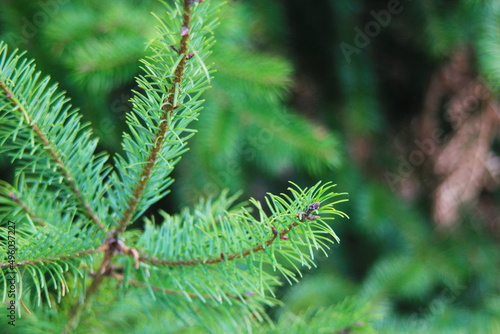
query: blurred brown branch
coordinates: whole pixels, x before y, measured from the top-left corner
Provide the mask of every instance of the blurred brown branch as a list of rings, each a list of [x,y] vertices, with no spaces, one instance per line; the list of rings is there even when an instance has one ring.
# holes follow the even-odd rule
[[[424,172],[430,174],[436,181],[433,191],[433,218],[438,226],[453,226],[459,218],[461,207],[465,205],[477,204],[482,190],[492,191],[498,186],[500,165],[498,157],[494,156],[491,146],[500,126],[500,107],[492,95],[485,81],[475,73],[472,51],[467,47],[461,47],[454,53],[449,61],[435,73],[432,79],[425,99],[424,110],[420,120],[418,137],[422,140],[429,138],[438,130],[445,135],[442,142],[436,143],[436,148],[428,162],[428,166]],[[443,125],[451,127],[448,132],[443,129]],[[443,108],[442,101],[447,101]]]

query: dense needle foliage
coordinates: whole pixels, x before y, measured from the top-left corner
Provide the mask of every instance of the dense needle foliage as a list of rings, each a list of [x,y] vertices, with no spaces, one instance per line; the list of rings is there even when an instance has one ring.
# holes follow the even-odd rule
[[[0,244],[6,251],[12,243],[16,251],[2,254],[0,281],[3,301],[19,306],[14,312],[19,318],[16,326],[29,332],[114,332],[116,327],[94,322],[91,315],[101,305],[107,292],[120,289],[120,298],[114,298],[105,305],[121,304],[122,312],[140,312],[154,304],[171,324],[154,324],[163,331],[198,330],[232,332],[273,325],[263,307],[276,305],[275,290],[281,283],[278,272],[291,284],[301,275],[300,266],[315,267],[315,251],[326,253],[338,238],[328,223],[334,215],[347,216],[334,208],[335,204],[345,201],[345,195],[338,200],[330,182],[304,189],[292,183],[289,194],[267,195],[263,203],[254,199],[237,205],[236,198],[224,192],[218,196],[202,200],[191,209],[184,209],[178,214],[160,213],[161,221],[144,217],[144,212],[170,192],[172,170],[186,151],[188,141],[196,131],[189,124],[198,118],[203,100],[199,98],[210,83],[212,71],[206,60],[214,43],[213,32],[216,23],[217,1],[202,3],[186,0],[166,6],[158,20],[158,37],[148,45],[149,53],[142,63],[143,74],[137,76],[131,111],[126,116],[128,131],[123,134],[122,153],[113,157],[97,151],[98,141],[62,92],[20,52],[0,43],[0,127],[1,150],[16,166],[14,183],[1,182],[2,222],[15,222],[14,234],[6,223],[0,230]],[[144,305],[139,307],[122,299],[136,293]],[[143,221],[140,229],[130,229],[131,224]],[[101,310],[103,319],[110,312]],[[142,323],[135,330],[144,330]],[[119,285],[112,288],[110,280]],[[91,306],[95,297],[97,306]]]
[[[188,94],[174,112],[184,116],[164,144],[171,143],[174,150],[165,152],[169,168],[156,169],[123,234],[126,250],[111,262],[120,269],[105,278],[80,323],[80,330],[154,332],[167,327],[173,332],[228,331],[283,332],[480,333],[500,333],[500,271],[498,266],[500,231],[499,153],[500,9],[497,0],[421,1],[388,0],[246,1],[232,0],[218,8],[218,25],[207,24],[218,39],[205,54],[200,48],[186,63],[207,89],[203,94],[203,111],[196,91]],[[165,89],[155,86],[155,60],[158,51],[157,22],[149,12],[173,24],[166,43],[165,64],[178,62],[179,38],[181,17],[165,14],[163,4],[155,0],[131,0],[117,1],[9,0],[0,2],[0,37],[8,46],[1,55],[10,56],[15,48],[28,51],[21,59],[35,59],[38,70],[52,78],[67,93],[49,98],[73,130],[67,138],[84,146],[53,146],[79,163],[67,163],[66,170],[74,174],[75,184],[66,183],[38,140],[11,111],[12,103],[3,99],[1,115],[8,123],[0,131],[10,137],[1,146],[15,155],[0,154],[0,171],[3,180],[1,209],[7,219],[28,220],[30,229],[25,236],[31,239],[44,223],[47,227],[34,245],[51,243],[52,247],[25,249],[43,256],[68,249],[55,228],[69,228],[64,222],[73,222],[68,232],[75,250],[98,249],[107,236],[94,220],[111,229],[125,216],[122,209],[136,189],[129,187],[143,166],[142,161],[153,143],[151,133],[158,126],[156,117],[139,118],[141,114],[162,115],[163,103],[154,102]],[[272,224],[280,234],[314,202],[313,197],[290,206],[278,225],[266,202],[265,193],[282,193],[288,186],[298,192],[320,180],[334,180],[339,190],[349,192],[349,201],[334,207],[349,213],[350,219],[328,223],[343,240],[332,252],[313,253],[317,269],[309,270],[310,245],[298,245],[293,254],[288,248],[303,231],[292,229],[288,240],[277,237],[270,245],[276,257],[261,258],[261,251],[231,260],[250,275],[261,260],[264,274],[256,281],[241,280],[229,288],[225,284],[236,277],[233,270],[218,271],[230,254],[224,248],[264,245],[273,235]],[[69,261],[45,263],[47,270],[67,285],[67,291],[50,284],[23,299],[33,314],[18,323],[51,330],[45,319],[64,328],[77,298],[82,297],[102,262],[104,249]],[[134,253],[160,261],[202,258],[217,262],[209,267],[166,268],[164,273],[151,269],[160,265],[141,261],[137,271]],[[181,280],[185,274],[218,277],[219,285],[204,285],[206,281]],[[144,238],[178,240],[180,249],[150,243]],[[263,212],[251,202],[239,204],[234,193],[260,200]],[[203,240],[194,245],[181,237],[190,225],[192,235]],[[254,230],[238,230],[247,219],[259,221]],[[195,8],[214,8],[219,2],[205,0]],[[82,111],[64,109],[66,96]],[[253,319],[240,317],[251,309],[261,314]],[[46,127],[47,136],[60,136],[59,129]],[[96,175],[111,183],[85,182]],[[35,266],[26,277],[41,277]],[[82,230],[96,238],[78,239]],[[83,185],[80,199],[71,195]],[[146,148],[133,146],[136,141],[148,143]],[[286,282],[302,275],[298,285]],[[245,303],[239,304],[233,297],[241,295]],[[238,220],[238,229],[225,223]],[[43,113],[42,121],[57,117]],[[39,108],[48,100],[32,102]],[[122,131],[129,134],[123,147]],[[211,33],[203,29],[208,45]],[[95,217],[84,208],[87,201]],[[199,121],[188,122],[195,113]],[[308,192],[330,184],[313,186]],[[116,183],[126,177],[131,183]],[[219,233],[218,225],[230,234]],[[197,316],[201,307],[208,313]],[[184,290],[183,299],[174,294]],[[137,108],[145,102],[148,110]],[[88,277],[73,276],[77,271]],[[266,319],[255,327],[255,320]]]

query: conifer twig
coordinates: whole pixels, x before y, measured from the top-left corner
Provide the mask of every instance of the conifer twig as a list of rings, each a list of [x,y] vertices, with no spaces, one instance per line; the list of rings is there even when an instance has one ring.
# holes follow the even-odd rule
[[[163,106],[164,113],[160,122],[159,129],[153,141],[154,145],[151,149],[146,163],[139,178],[139,181],[135,188],[127,206],[117,227],[114,232],[114,236],[124,232],[128,223],[132,218],[142,197],[144,191],[150,178],[157,160],[165,138],[165,135],[168,130],[168,118],[173,112],[175,108],[175,100],[176,90],[181,84],[185,69],[188,51],[188,42],[190,35],[191,5],[192,1],[188,0],[184,0],[183,5],[183,21],[181,31],[181,36],[180,47],[178,53],[183,55],[175,70],[173,79],[165,102]]]
[[[20,267],[26,266],[35,265],[45,262],[54,262],[71,259],[77,257],[82,257],[89,254],[103,251],[104,249],[102,245],[101,247],[94,249],[89,249],[81,251],[68,255],[58,257],[46,258],[42,258],[26,261],[20,261],[13,264],[8,262],[0,263],[0,268],[9,266]]]
[[[84,199],[80,190],[74,181],[74,179],[69,170],[59,155],[54,147],[45,134],[35,123],[28,113],[26,109],[14,95],[4,82],[0,80],[0,89],[4,92],[5,96],[16,110],[22,113],[25,121],[35,134],[43,145],[44,149],[48,152],[55,163],[59,171],[62,173],[64,180],[82,206],[87,216],[102,230],[104,226],[99,218],[90,206],[88,202]]]
[[[109,237],[105,239],[104,245],[99,248],[105,250],[104,258],[101,264],[99,269],[93,279],[91,285],[87,289],[85,295],[84,301],[82,303],[78,302],[74,304],[71,310],[70,318],[63,331],[63,333],[71,333],[76,326],[79,320],[80,315],[83,311],[88,303],[91,296],[97,291],[103,280],[105,275],[110,272],[111,261],[115,253],[116,247],[118,243],[116,239],[112,237]]]
[[[32,220],[32,221],[36,222],[41,226],[46,226],[47,224],[46,222],[33,212],[23,200],[13,193],[9,193],[9,198],[18,204],[21,208]]]
[[[118,236],[124,232],[128,224],[131,220],[143,195],[144,190],[150,178],[162,147],[168,128],[168,118],[173,112],[175,108],[174,104],[177,87],[181,84],[187,60],[188,42],[190,35],[191,5],[192,0],[183,0],[183,21],[181,29],[181,37],[179,53],[183,55],[175,70],[173,79],[165,102],[163,106],[164,113],[160,122],[159,129],[155,137],[153,146],[150,151],[147,161],[140,175],[138,183],[135,188],[126,208],[116,228],[110,234],[111,236],[106,239],[105,244],[107,247],[103,261],[91,284],[87,289],[83,303],[78,303],[74,305],[69,321],[65,328],[64,333],[68,333],[72,331],[78,321],[80,314],[85,308],[89,299],[98,289],[105,275],[110,273],[111,263],[118,245]]]
[[[271,228],[273,235],[262,243],[255,246],[242,252],[233,253],[228,255],[222,255],[216,258],[206,259],[178,260],[163,260],[152,258],[145,256],[141,256],[139,259],[140,261],[157,265],[170,266],[192,266],[200,264],[214,264],[219,263],[225,261],[229,261],[246,257],[253,253],[256,253],[265,250],[265,248],[270,246],[277,238],[279,236],[280,239],[287,239],[287,234],[295,227],[299,225],[297,222],[293,222],[284,230],[279,233],[273,225]]]

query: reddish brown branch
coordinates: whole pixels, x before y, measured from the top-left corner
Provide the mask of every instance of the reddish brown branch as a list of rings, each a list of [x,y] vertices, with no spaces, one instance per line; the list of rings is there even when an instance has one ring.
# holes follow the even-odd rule
[[[26,203],[13,193],[9,193],[9,198],[18,204],[25,213],[36,223],[41,226],[46,226],[47,224],[44,220],[39,217],[30,209]]]
[[[118,236],[124,232],[131,220],[143,195],[144,191],[151,176],[162,147],[168,128],[168,119],[175,109],[174,103],[176,90],[180,85],[184,74],[190,34],[189,30],[191,15],[190,0],[184,0],[183,13],[183,24],[181,30],[181,39],[179,53],[183,55],[182,59],[177,66],[174,73],[174,77],[168,92],[166,100],[163,107],[164,111],[160,122],[159,129],[153,141],[154,145],[151,150],[143,169],[139,177],[138,183],[134,189],[132,197],[129,200],[127,207],[124,211],[116,229],[110,233],[111,236],[106,239],[105,246],[107,245],[106,253],[100,268],[86,292],[85,300],[82,303],[74,304],[70,319],[63,333],[69,333],[75,328],[81,313],[85,308],[89,299],[98,289],[103,280],[104,276],[111,274],[111,261],[116,254],[121,252],[133,256],[136,260],[136,266],[138,263],[138,256],[137,252],[124,252],[119,242]]]
[[[69,320],[63,332],[64,333],[71,333],[76,326],[79,319],[81,313],[85,308],[91,296],[97,291],[103,280],[105,275],[110,273],[111,261],[115,253],[118,243],[116,239],[112,237],[108,237],[105,241],[103,246],[101,247],[105,252],[104,258],[102,262],[98,271],[94,277],[90,286],[87,288],[84,301],[81,303],[76,303],[72,308],[70,313],[71,315]]]
[[[131,198],[114,233],[115,235],[119,235],[125,231],[126,227],[131,220],[143,195],[143,193],[152,174],[153,169],[156,163],[168,130],[168,118],[173,112],[175,108],[175,95],[176,90],[181,84],[185,69],[188,46],[188,42],[190,35],[190,24],[191,12],[190,1],[184,0],[184,7],[183,22],[181,30],[181,37],[179,53],[183,55],[181,60],[177,66],[174,73],[174,77],[168,92],[166,100],[163,106],[164,112],[160,122],[159,129],[154,138],[154,145],[151,150],[140,176],[139,181],[134,190]]]
[[[103,251],[105,248],[102,246],[96,249],[90,249],[76,252],[76,253],[59,257],[45,258],[41,258],[33,260],[26,261],[22,261],[12,264],[15,267],[20,267],[40,264],[46,262],[55,262],[59,261],[66,260],[78,257],[82,257],[89,254]],[[12,266],[8,261],[4,263],[0,263],[0,268],[5,267]]]
[[[8,88],[3,81],[0,81],[0,87],[14,108],[20,111],[26,119],[25,120],[43,145],[44,149],[49,153],[52,159],[63,176],[65,182],[71,190],[83,208],[88,217],[101,229],[104,227],[99,218],[92,209],[87,201],[83,197],[80,190],[74,181],[74,179],[67,167],[58,154],[45,134],[33,121],[29,116],[26,109],[20,104],[18,100]]]
[[[139,258],[141,262],[151,263],[151,264],[167,266],[192,266],[200,264],[215,264],[226,261],[230,261],[246,257],[253,253],[256,253],[264,250],[268,247],[278,238],[286,240],[287,238],[287,234],[295,227],[299,225],[296,221],[288,226],[288,228],[278,233],[278,231],[272,225],[271,228],[273,235],[262,243],[255,246],[242,252],[229,254],[229,255],[222,253],[219,257],[208,259],[177,260],[163,260],[152,258],[146,256],[142,256]]]

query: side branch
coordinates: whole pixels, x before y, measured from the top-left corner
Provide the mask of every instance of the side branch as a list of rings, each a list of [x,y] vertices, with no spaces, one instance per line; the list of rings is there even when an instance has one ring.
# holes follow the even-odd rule
[[[92,283],[87,289],[84,301],[74,305],[72,311],[70,319],[63,333],[70,333],[75,327],[79,319],[81,313],[86,307],[92,295],[96,293],[105,276],[111,274],[111,263],[115,255],[121,253],[134,256],[137,268],[139,264],[139,257],[137,252],[133,249],[126,250],[119,242],[119,235],[123,233],[132,219],[143,196],[146,187],[150,179],[162,148],[165,137],[169,127],[169,117],[173,114],[176,91],[180,86],[185,71],[190,33],[191,8],[192,0],[183,0],[183,23],[180,33],[181,37],[179,53],[182,54],[182,58],[175,69],[174,75],[164,103],[162,107],[164,112],[159,123],[159,128],[153,140],[153,145],[132,194],[115,229],[107,234],[110,236],[105,240],[105,254],[99,270],[94,277]]]
[[[104,258],[100,266],[98,271],[93,278],[92,282],[86,290],[85,297],[83,302],[78,302],[72,306],[70,314],[71,314],[70,318],[63,331],[63,334],[72,333],[76,327],[79,320],[81,314],[84,310],[90,299],[92,295],[96,293],[104,278],[107,273],[108,275],[111,271],[111,262],[115,254],[118,246],[119,248],[118,240],[112,237],[105,238],[105,240],[103,245],[98,249],[104,252]]]
[[[65,182],[69,187],[83,208],[87,216],[101,229],[105,228],[96,213],[92,209],[87,201],[83,197],[81,191],[75,183],[72,175],[43,131],[35,124],[25,108],[13,94],[3,81],[0,81],[0,88],[3,92],[14,108],[14,110],[18,110],[23,116],[24,120],[33,131],[43,145],[44,149],[49,153],[52,159],[63,176]]]
[[[102,251],[106,249],[102,246],[96,249],[90,249],[76,252],[76,253],[55,258],[41,258],[33,260],[22,261],[14,263],[4,262],[6,263],[0,263],[0,268],[5,267],[13,266],[14,267],[20,267],[34,265],[43,264],[43,262],[55,262],[63,260],[66,260],[74,258],[81,257],[94,253]]]
[[[105,253],[103,261],[91,284],[87,289],[84,301],[73,306],[72,315],[63,333],[70,333],[75,327],[91,296],[96,293],[105,276],[110,274],[111,262],[114,256],[118,253],[121,246],[118,241],[118,235],[123,233],[131,220],[143,195],[145,189],[150,178],[159,155],[168,129],[168,118],[173,112],[175,108],[174,104],[176,89],[180,86],[185,69],[188,46],[187,46],[190,35],[189,30],[191,15],[191,0],[184,0],[183,11],[183,25],[181,29],[181,39],[180,52],[183,56],[175,70],[174,77],[168,92],[166,100],[163,106],[164,113],[159,124],[159,129],[153,140],[154,144],[150,151],[148,158],[139,177],[139,180],[116,228],[109,233],[104,245],[105,249]],[[131,251],[127,254],[138,258],[136,253]]]
[[[26,203],[13,193],[9,193],[9,198],[19,205],[21,208],[32,220],[34,222],[41,226],[46,226],[47,224],[46,222],[37,215],[30,209]]]
[[[192,1],[184,0],[183,15],[183,24],[181,30],[181,37],[179,53],[183,55],[181,60],[175,70],[172,82],[163,105],[164,112],[160,122],[159,129],[154,138],[154,145],[152,148],[139,178],[139,182],[135,188],[127,206],[117,227],[114,232],[114,236],[124,232],[127,225],[131,220],[143,195],[144,190],[150,178],[157,160],[168,130],[168,118],[173,112],[176,106],[174,104],[176,90],[180,85],[182,81],[186,65],[188,49],[188,42],[190,35],[190,31],[191,9],[190,5]]]
[[[256,253],[264,250],[272,244],[278,237],[285,240],[288,239],[287,234],[295,227],[299,225],[297,222],[294,222],[281,232],[277,231],[274,226],[271,226],[272,231],[273,235],[262,243],[255,246],[242,252],[234,253],[227,255],[222,254],[218,257],[209,259],[176,260],[163,260],[141,256],[139,259],[140,261],[157,265],[170,266],[192,266],[200,264],[216,264],[225,261],[229,261],[246,257],[253,253]]]

